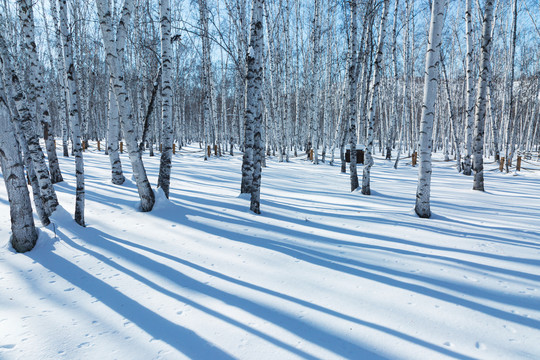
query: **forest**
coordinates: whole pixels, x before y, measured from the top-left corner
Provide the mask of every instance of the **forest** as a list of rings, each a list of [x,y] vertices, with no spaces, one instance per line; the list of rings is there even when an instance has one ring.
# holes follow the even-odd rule
[[[5,189],[0,190],[0,278],[10,279],[6,289],[18,286],[9,269],[39,265],[38,276],[25,278],[29,297],[39,280],[53,273],[77,291],[76,301],[89,301],[84,293],[96,298],[112,312],[138,327],[137,339],[156,338],[165,344],[141,347],[140,353],[126,345],[114,358],[275,358],[526,358],[540,357],[540,347],[529,340],[539,335],[540,258],[540,2],[534,0],[5,0],[0,3],[0,165]],[[363,293],[351,297],[342,310],[323,304],[315,284],[318,276],[326,288],[342,281],[337,272],[354,281],[374,282],[380,296],[394,296],[394,288],[428,297],[427,307],[441,300],[467,309],[447,331],[453,334],[479,312],[491,319],[470,333],[486,332],[488,339],[465,345],[466,335],[452,342],[440,340],[428,318],[400,333],[384,314],[358,321],[352,301],[368,301]],[[45,351],[3,343],[14,334],[1,325],[20,318],[0,313],[0,358],[54,358],[61,352],[69,357],[107,358],[109,346],[101,340],[68,351],[49,343]],[[246,259],[225,260],[218,255],[223,244],[228,255],[261,262],[261,268],[280,273],[240,280]],[[189,314],[196,325],[184,327],[160,312],[161,306],[177,309],[179,301],[203,314]],[[287,270],[299,280],[311,272],[306,289],[309,299],[299,300],[293,281],[280,292],[274,282],[287,279]],[[122,279],[134,281],[124,293],[92,268],[103,262]],[[520,347],[498,337],[496,321],[517,322]],[[249,313],[244,317],[193,295],[179,295],[184,287]],[[203,327],[205,316],[225,323],[216,343]],[[358,327],[368,327],[375,333],[350,340],[345,330],[351,320]],[[435,268],[439,261],[448,269],[460,268],[466,275],[441,279]],[[374,338],[381,331],[404,347],[404,353],[383,347],[383,341]],[[138,295],[128,295],[144,284],[157,293],[146,306]],[[338,303],[348,296],[347,285],[338,285],[332,299]],[[461,280],[482,277],[490,286],[475,288]],[[231,285],[208,285],[194,270]],[[322,325],[326,316],[338,318],[335,333]],[[95,261],[79,268],[74,256],[90,256]],[[250,316],[266,319],[264,330],[251,325]],[[209,261],[223,264],[223,270],[201,270]],[[525,308],[526,316],[505,308],[511,304]],[[511,284],[508,291],[493,286],[496,280]],[[424,266],[428,274],[401,279],[402,273],[422,273]],[[302,311],[323,313],[305,321]],[[269,305],[269,297],[294,304]],[[276,271],[266,265],[277,252]],[[425,334],[413,339],[410,331],[420,328]],[[282,330],[302,339],[295,345]],[[234,335],[227,325],[250,334]],[[177,333],[191,345],[185,345],[171,334]],[[255,298],[242,291],[262,291]],[[398,302],[408,294],[395,295]]]

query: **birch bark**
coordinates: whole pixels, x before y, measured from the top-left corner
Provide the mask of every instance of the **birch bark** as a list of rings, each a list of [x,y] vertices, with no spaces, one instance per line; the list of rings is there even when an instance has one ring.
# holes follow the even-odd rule
[[[31,0],[18,0],[19,10],[19,15],[21,22],[21,30],[23,34],[23,45],[24,53],[28,59],[29,63],[29,75],[30,79],[27,93],[29,104],[34,115],[39,121],[43,128],[43,132],[48,158],[51,181],[53,184],[63,181],[62,175],[60,170],[53,138],[49,136],[49,130],[51,122],[48,106],[43,84],[44,76],[42,66],[39,60],[35,38],[35,29],[33,9],[33,4]]]
[[[358,65],[358,50],[357,27],[357,0],[351,0],[350,4],[351,12],[350,26],[351,30],[349,42],[348,61],[349,65],[348,72],[348,83],[349,87],[348,102],[348,136],[350,152],[350,176],[351,192],[356,190],[359,186],[357,171],[356,132],[357,110],[357,101],[358,73],[357,69]]]
[[[467,95],[466,110],[466,150],[463,162],[463,175],[471,175],[472,171],[471,157],[472,153],[472,139],[474,119],[474,109],[475,105],[474,100],[473,60],[473,55],[472,12],[471,0],[466,0],[466,44],[467,49],[466,60],[466,75],[467,79],[466,88]]]
[[[506,85],[507,97],[509,105],[507,107],[507,111],[505,115],[507,118],[506,138],[505,167],[507,174],[510,167],[511,159],[513,155],[512,136],[515,119],[513,90],[514,86],[515,64],[515,52],[517,32],[517,0],[513,0],[512,37],[510,46],[509,65],[510,75]]]
[[[172,164],[172,145],[173,141],[172,112],[172,65],[171,60],[172,56],[171,35],[171,21],[170,17],[171,13],[170,4],[170,0],[160,0],[161,28],[161,46],[162,68],[162,85],[161,89],[163,134],[162,150],[160,162],[160,168],[158,182],[158,187],[161,187],[166,197],[169,198],[171,168]]]
[[[121,161],[118,153],[119,149],[120,122],[119,118],[118,105],[113,89],[112,79],[110,79],[109,94],[108,130],[107,143],[108,154],[111,165],[111,182],[116,185],[120,185],[124,183],[125,179],[123,173]]]
[[[113,34],[111,14],[107,0],[96,0],[96,5],[98,12],[101,32],[103,37],[106,53],[106,60],[111,77],[113,81],[113,86],[118,104],[120,118],[123,129],[129,156],[138,190],[139,196],[141,200],[141,210],[144,212],[151,211],[155,202],[155,196],[147,177],[142,158],[137,142],[136,132],[130,100],[124,79],[120,56],[124,51],[122,43],[115,41]],[[123,14],[129,14],[134,5],[132,1],[126,1],[123,10]],[[129,18],[129,15],[123,15],[119,29],[122,29]],[[122,35],[117,37],[122,40]]]
[[[248,153],[248,160],[251,160],[251,164],[243,164],[243,178],[246,171],[246,177],[251,177],[251,185],[249,190],[251,194],[250,210],[257,214],[260,214],[260,196],[261,174],[261,165],[264,154],[262,135],[263,100],[262,87],[263,68],[262,64],[263,42],[263,0],[253,0],[252,5],[249,45],[247,57],[246,106],[245,114],[246,132],[246,153]]]
[[[487,0],[485,4],[484,12],[481,50],[480,69],[480,74],[477,87],[477,94],[475,114],[475,127],[474,142],[473,163],[474,177],[473,190],[484,191],[483,161],[484,145],[484,129],[486,113],[487,93],[487,87],[490,76],[490,59],[491,37],[491,26],[493,15],[494,0]]]
[[[372,88],[370,93],[371,98],[367,121],[368,119],[367,143],[363,170],[362,187],[362,194],[367,195],[371,195],[370,184],[370,171],[373,164],[372,151],[373,153],[374,132],[375,116],[377,112],[382,112],[376,108],[378,99],[378,89],[380,82],[382,67],[385,32],[385,27],[388,10],[389,0],[384,0],[379,32],[377,51],[374,64],[375,66],[372,83]]]
[[[34,204],[39,218],[43,226],[47,226],[51,223],[43,203],[43,199],[36,174],[34,168],[28,145],[21,130],[20,119],[13,100],[6,96],[6,93],[4,88],[2,79],[0,79],[0,101],[7,105],[6,106],[12,121],[13,127],[22,152],[22,157],[31,184],[33,195]]]
[[[432,4],[430,25],[426,56],[425,65],[424,92],[419,137],[419,158],[418,181],[416,196],[415,212],[419,217],[428,218],[431,216],[430,203],[430,191],[432,168],[431,158],[432,152],[432,142],[433,124],[439,77],[438,70],[440,56],[441,38],[444,21],[444,13],[446,9],[446,0],[434,0]]]
[[[6,104],[0,100],[0,165],[6,188],[10,205],[11,228],[12,232],[10,240],[13,247],[17,252],[25,252],[31,250],[35,245],[38,237],[38,233],[35,227],[30,199],[26,182],[21,154],[19,146]]]
[[[4,78],[7,86],[8,96],[15,102],[21,121],[21,128],[28,145],[40,187],[40,193],[42,194],[47,215],[52,214],[58,204],[57,197],[50,178],[44,155],[39,142],[39,138],[34,127],[34,122],[25,93],[22,88],[19,78],[15,72],[12,64],[12,60],[5,40],[0,33],[0,57],[2,61]]]

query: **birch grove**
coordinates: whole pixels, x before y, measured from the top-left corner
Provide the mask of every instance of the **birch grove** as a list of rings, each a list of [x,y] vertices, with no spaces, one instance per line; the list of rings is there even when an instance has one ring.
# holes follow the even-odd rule
[[[123,171],[132,171],[143,213],[153,210],[157,188],[169,198],[181,185],[173,174],[182,172],[182,167],[173,167],[186,145],[198,146],[202,166],[212,166],[231,157],[242,158],[239,181],[240,193],[250,194],[250,210],[259,215],[265,189],[261,179],[267,161],[302,162],[310,166],[335,166],[336,176],[347,172],[351,193],[376,194],[376,169],[387,164],[420,172],[415,209],[420,217],[430,217],[432,161],[445,161],[457,177],[474,174],[473,190],[485,190],[491,180],[485,168],[514,172],[538,158],[540,139],[540,33],[538,29],[540,9],[533,0],[443,0],[424,2],[410,0],[344,1],[322,0],[209,0],[185,1],[155,0],[97,0],[90,2],[71,0],[19,0],[0,3],[0,50],[3,106],[11,125],[3,128],[13,133],[30,185],[32,204],[42,224],[48,224],[58,202],[54,185],[66,178],[66,171],[75,171],[75,222],[85,226],[84,151],[100,151],[111,170],[110,186],[129,186]],[[145,158],[160,155],[159,178],[147,178]],[[73,160],[75,169],[58,166]]]

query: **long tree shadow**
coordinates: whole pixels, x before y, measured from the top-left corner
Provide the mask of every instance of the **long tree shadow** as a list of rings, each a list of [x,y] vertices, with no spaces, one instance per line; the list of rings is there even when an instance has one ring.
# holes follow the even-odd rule
[[[213,287],[189,277],[176,270],[120,245],[123,240],[113,237],[93,228],[87,228],[81,231],[74,230],[81,237],[86,237],[90,235],[92,239],[92,245],[114,253],[173,281],[180,286],[219,300],[248,312],[286,329],[299,336],[344,357],[358,356],[373,359],[384,358],[321,328],[301,321],[277,309],[269,308],[250,300]],[[100,253],[77,244],[61,233],[61,239],[69,246],[93,256],[97,259],[155,290],[176,300],[189,305],[230,324],[253,334],[271,343],[303,358],[316,360],[317,358],[274,337],[244,324],[215,310],[211,309],[188,298],[173,292],[121,265]],[[159,325],[159,333],[154,335],[150,322],[142,322],[135,316],[137,310],[129,313],[119,312],[153,336],[162,339],[180,351],[189,355],[187,351],[179,344],[180,340],[170,336],[158,336],[163,327]],[[70,277],[67,280],[87,291],[107,305],[115,301],[123,301],[123,297],[112,301],[102,300],[100,296],[94,295],[94,288],[87,289],[79,283],[74,283]],[[203,345],[201,338],[198,343],[194,343],[194,349],[186,349],[197,355],[196,348]],[[93,278],[108,288],[113,288],[100,280]],[[221,359],[226,357],[205,357],[205,359]],[[112,310],[118,311],[118,306],[110,306]],[[175,329],[166,329],[167,334]],[[164,320],[161,316],[152,312],[156,316]],[[180,332],[180,337],[186,335]],[[181,327],[171,322],[174,326]],[[145,308],[147,313],[151,311]]]
[[[183,224],[194,223],[193,227],[201,231],[217,236],[226,238],[232,241],[239,242],[279,252],[284,254],[316,265],[368,279],[428,296],[459,305],[499,318],[535,328],[540,327],[540,321],[510,313],[428,287],[395,279],[385,275],[381,275],[370,271],[381,272],[417,281],[421,281],[436,286],[462,293],[464,288],[475,296],[512,305],[524,306],[533,309],[537,309],[537,302],[523,297],[502,294],[476,288],[462,284],[454,284],[450,282],[431,278],[364,263],[360,261],[332,255],[301,246],[268,239],[263,239],[225,229],[221,227],[210,225],[212,223],[194,221],[187,217],[185,221],[179,221],[178,214],[187,212],[180,209],[173,212],[178,216],[168,217],[172,221],[178,221]],[[249,225],[255,228],[262,224],[239,219],[238,224]],[[187,211],[190,215],[195,216],[193,206]],[[199,217],[207,217],[208,213],[201,213]],[[318,235],[309,234],[309,237]],[[362,270],[355,267],[360,267],[366,270]]]
[[[464,237],[466,236],[472,239],[487,240],[514,245],[527,246],[534,248],[540,248],[540,236],[533,234],[530,232],[519,229],[504,227],[497,227],[496,230],[505,231],[521,234],[525,237],[533,238],[534,237],[538,238],[539,242],[532,242],[509,239],[501,236],[490,235],[486,234],[485,227],[476,224],[448,218],[444,216],[437,214],[431,220],[423,221],[415,217],[413,221],[408,222],[397,220],[396,218],[388,219],[381,217],[370,216],[369,213],[374,211],[361,213],[360,208],[356,208],[349,211],[356,211],[359,215],[334,214],[327,212],[322,213],[315,211],[311,211],[312,215],[334,217],[341,219],[359,220],[376,223],[407,227],[414,227],[419,229],[451,236]],[[458,231],[450,229],[442,229],[435,225],[427,223],[432,220],[446,221],[449,224],[457,224],[474,229],[480,228],[484,231],[476,233],[471,231]],[[298,208],[287,204],[287,202],[271,200],[265,200],[266,203],[277,208],[290,211],[298,211]],[[455,251],[460,251],[460,249],[452,249]],[[540,260],[535,263],[540,265]],[[302,212],[309,212],[303,209]],[[344,232],[349,229],[343,229]],[[403,210],[409,210],[408,208]]]
[[[144,331],[155,338],[163,341],[182,353],[191,358],[226,359],[234,359],[231,355],[213,345],[190,330],[172,322],[125,295],[108,284],[85,271],[51,251],[46,253],[40,253],[38,257],[31,252],[26,254],[36,262],[40,264],[45,268],[86,292],[120,315],[131,321]],[[71,241],[66,235],[59,231],[62,241]]]
[[[305,247],[300,247],[271,240],[262,239],[244,235],[239,236],[236,232],[236,236],[225,236],[230,240],[264,248],[323,267],[343,272],[391,286],[403,289],[465,307],[498,318],[534,328],[540,328],[540,321],[531,318],[527,318],[469,300],[431,288],[378,274],[338,263],[345,260],[340,257],[335,257],[324,253],[311,250]],[[418,278],[418,276],[411,276],[411,274],[374,266],[356,261],[355,266],[361,266],[367,269],[395,274],[401,277]],[[224,231],[198,222],[197,229],[219,236],[224,236]],[[522,302],[516,305],[515,300],[524,301],[524,298],[501,298],[501,294],[497,293],[497,300],[513,305],[521,306]],[[476,295],[487,299],[494,300],[492,294],[476,291]],[[427,280],[434,285],[444,287],[445,283],[423,277],[423,281]],[[527,300],[531,302],[528,306],[532,309],[537,309],[538,305],[537,301]],[[452,286],[456,291],[460,291],[460,286]]]
[[[356,236],[360,238],[369,238],[434,250],[461,253],[482,257],[531,265],[540,266],[540,260],[536,259],[520,258],[477,251],[448,247],[381,235],[377,235],[337,226],[310,221],[308,225],[320,230],[325,230],[341,234]],[[479,235],[453,230],[441,230],[435,226],[422,223],[418,224],[394,219],[390,220],[365,214],[353,215],[343,215],[338,218],[353,220],[361,220],[365,223],[376,223],[408,228],[412,227],[452,236],[463,237],[467,235],[472,239],[490,240],[496,242],[505,242],[512,241],[511,245],[524,246],[535,246],[536,244],[524,241],[515,240],[515,241],[493,235]],[[245,207],[238,203],[232,204],[212,198],[196,197],[183,193],[175,195],[171,194],[171,199],[176,199],[183,203],[187,200],[190,204],[189,208],[194,211],[198,211],[205,216],[214,214],[218,217],[224,217],[223,213],[212,210],[212,206],[239,211],[246,211]],[[279,209],[297,213],[298,208],[269,200],[265,202],[278,210],[267,211],[262,218],[270,218],[299,225],[306,226],[305,219],[298,219],[285,216]],[[237,219],[236,221],[245,225],[253,225],[254,223],[247,220]],[[310,238],[317,238],[316,234],[309,234]],[[306,236],[306,233],[298,232],[299,235]],[[275,227],[276,232],[283,229]],[[295,232],[291,228],[286,231]],[[320,238],[328,240],[325,236]],[[265,227],[271,226],[264,223]]]
[[[144,251],[176,262],[182,265],[190,267],[200,272],[252,290],[256,291],[296,304],[348,321],[377,330],[404,340],[447,355],[464,359],[472,359],[464,355],[413,336],[385,326],[364,320],[348,315],[342,313],[289,295],[238,279],[229,276],[180,258],[124,239],[114,238],[109,238],[110,241],[115,241],[122,244],[139,249]]]

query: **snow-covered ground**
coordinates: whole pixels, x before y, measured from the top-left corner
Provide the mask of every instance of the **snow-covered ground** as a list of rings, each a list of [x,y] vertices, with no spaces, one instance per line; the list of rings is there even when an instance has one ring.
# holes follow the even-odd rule
[[[417,171],[404,161],[398,170],[379,158],[372,170],[372,197],[349,192],[349,176],[339,173],[339,166],[313,165],[299,158],[284,164],[270,158],[262,176],[262,216],[249,213],[249,200],[239,196],[241,156],[213,158],[204,163],[196,147],[191,147],[174,156],[170,202],[157,192],[156,208],[150,213],[137,212],[138,196],[132,179],[121,186],[110,185],[108,157],[91,149],[85,153],[87,195],[86,228],[77,227],[72,219],[74,196],[73,158],[59,158],[66,182],[55,185],[62,206],[54,213],[52,226],[41,228],[37,247],[27,254],[15,254],[9,245],[10,221],[5,186],[0,185],[0,359],[269,359],[446,359],[540,359],[540,172],[524,170],[517,176],[495,172],[495,164],[488,164],[485,193],[472,191],[472,178],[458,175],[450,162],[434,162],[431,219],[418,219],[412,210],[415,198]],[[160,157],[144,157],[151,182],[156,183]],[[126,154],[121,156],[127,177],[132,178]]]

